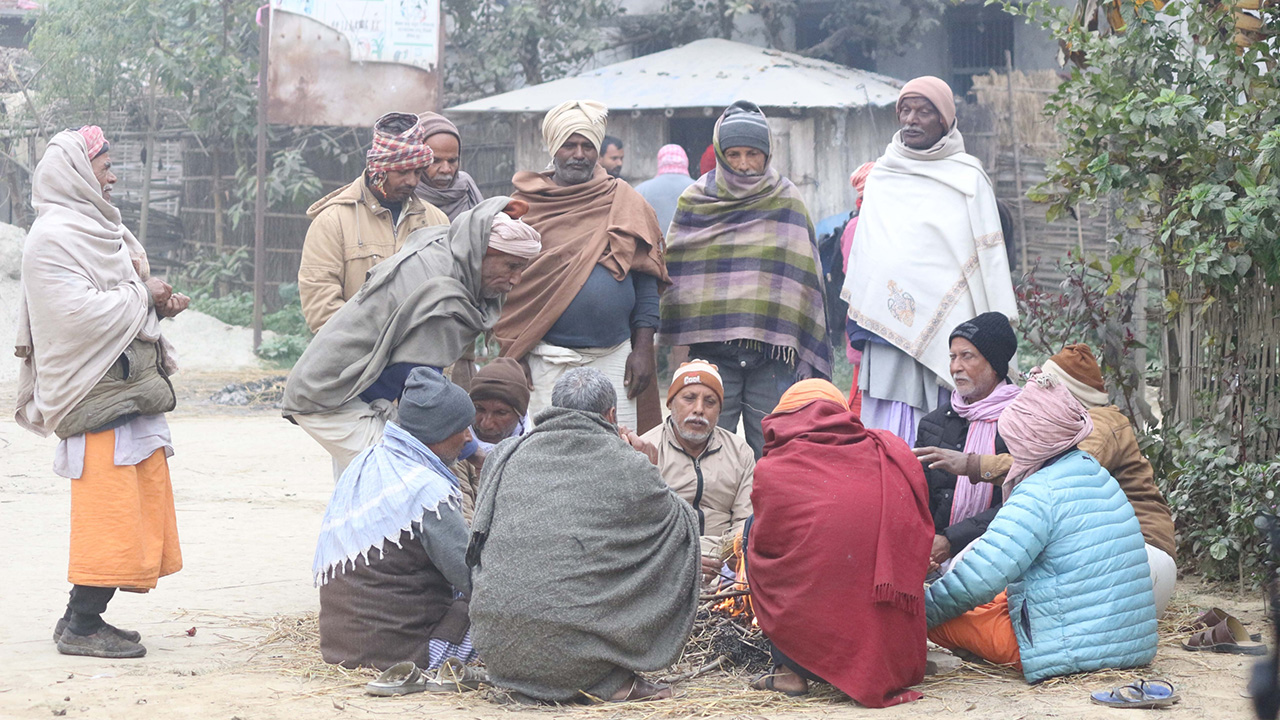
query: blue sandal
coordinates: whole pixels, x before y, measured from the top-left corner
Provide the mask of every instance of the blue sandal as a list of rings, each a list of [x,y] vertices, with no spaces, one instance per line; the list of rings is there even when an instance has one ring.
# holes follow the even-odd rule
[[[1166,680],[1156,680],[1139,680],[1131,684],[1114,688],[1109,691],[1099,691],[1091,694],[1091,703],[1110,707],[1136,709],[1149,709],[1167,707],[1181,700],[1171,683]]]

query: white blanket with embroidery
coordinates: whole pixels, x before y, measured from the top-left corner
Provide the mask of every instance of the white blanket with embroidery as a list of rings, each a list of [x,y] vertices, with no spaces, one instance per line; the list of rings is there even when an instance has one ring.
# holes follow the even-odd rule
[[[1016,323],[1017,307],[993,187],[978,159],[965,153],[962,135],[954,128],[927,152],[909,149],[896,134],[868,177],[863,205],[850,252],[847,274],[841,295],[849,304],[849,318],[903,351],[944,380],[949,379],[949,333],[961,323],[987,311],[999,311]]]

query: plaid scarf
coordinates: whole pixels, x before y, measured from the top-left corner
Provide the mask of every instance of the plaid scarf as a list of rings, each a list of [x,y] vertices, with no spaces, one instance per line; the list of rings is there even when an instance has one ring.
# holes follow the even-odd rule
[[[417,117],[412,115],[415,125],[401,134],[395,135],[379,128],[383,123],[394,116],[409,114],[391,113],[380,118],[375,127],[371,149],[366,154],[367,167],[370,172],[401,171],[425,167],[431,164],[434,157],[430,147],[425,144],[425,135],[421,125],[417,123]]]
[[[673,285],[662,297],[660,338],[664,346],[711,342],[736,342],[750,346],[757,344],[774,346],[773,356],[794,366],[797,359],[807,363],[827,378],[831,372],[831,351],[826,339],[823,285],[814,230],[797,188],[770,166],[762,176],[744,176],[729,169],[720,146],[718,125],[715,144],[718,165],[682,193],[667,236],[667,268]]]

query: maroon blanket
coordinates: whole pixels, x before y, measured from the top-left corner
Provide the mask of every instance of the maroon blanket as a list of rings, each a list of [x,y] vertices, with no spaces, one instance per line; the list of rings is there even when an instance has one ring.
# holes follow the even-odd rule
[[[866,431],[857,416],[827,401],[815,401],[791,413],[770,415],[764,419],[765,453],[755,470],[752,498],[755,515],[749,538],[747,560],[754,609],[765,634],[788,657],[867,707],[885,707],[918,699],[921,693],[907,689],[923,680],[926,661],[926,627],[922,592],[934,533],[921,465],[905,443],[887,431]]]

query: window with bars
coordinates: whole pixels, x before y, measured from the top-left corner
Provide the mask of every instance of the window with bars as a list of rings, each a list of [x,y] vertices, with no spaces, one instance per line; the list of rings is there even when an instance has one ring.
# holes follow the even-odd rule
[[[971,88],[973,75],[984,74],[993,69],[1003,70],[1006,64],[1005,53],[1014,51],[1014,18],[996,7],[961,6],[947,9],[945,18],[952,89],[957,95],[965,96]]]

